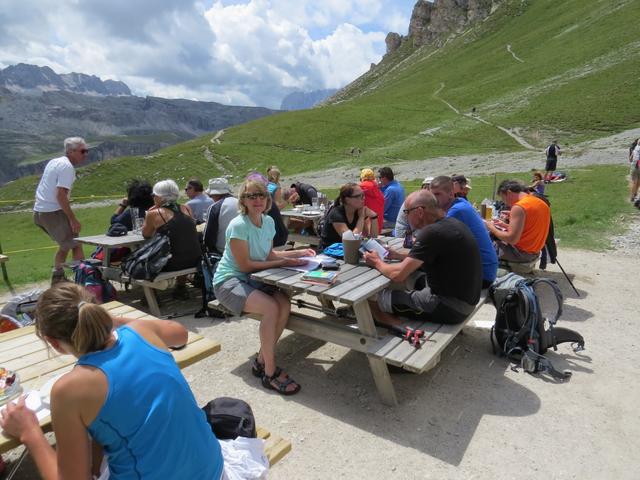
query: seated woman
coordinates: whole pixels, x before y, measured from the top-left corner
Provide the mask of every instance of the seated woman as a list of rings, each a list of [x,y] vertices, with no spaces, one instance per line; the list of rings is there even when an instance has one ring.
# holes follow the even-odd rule
[[[202,252],[195,222],[187,205],[178,205],[179,186],[171,179],[157,182],[153,188],[153,196],[154,206],[148,210],[142,228],[142,236],[149,239],[157,232],[168,235],[171,243],[171,257],[162,271],[176,271],[196,267],[201,258]],[[176,288],[173,293],[174,298],[185,299],[189,297],[185,287],[186,277],[178,277]]]
[[[125,225],[128,230],[133,230],[132,212],[131,208],[137,208],[138,214],[138,218],[144,219],[146,213],[154,204],[151,185],[147,181],[135,179],[127,186],[127,197],[122,199],[114,214],[111,218],[111,224],[118,223]]]
[[[544,196],[545,189],[545,185],[542,173],[540,172],[534,172],[533,175],[532,182],[529,186],[530,191]]]
[[[238,197],[240,215],[231,221],[226,232],[226,244],[223,256],[219,263],[213,279],[215,295],[219,302],[238,316],[243,312],[261,314],[260,330],[260,349],[253,362],[252,369],[254,376],[261,377],[263,386],[285,395],[296,394],[302,387],[276,365],[275,358],[275,347],[288,321],[291,307],[289,298],[272,287],[253,281],[248,277],[251,273],[270,268],[301,265],[306,262],[298,257],[316,255],[312,249],[284,251],[273,251],[273,242],[275,228],[273,219],[265,214],[271,207],[272,200],[267,190],[266,184],[256,180],[245,180],[240,189]]]
[[[10,404],[2,414],[0,424],[5,432],[23,442],[34,459],[42,478],[90,478],[98,473],[102,455],[99,445],[106,454],[109,471],[112,478],[166,479],[169,471],[172,478],[220,479],[223,468],[221,447],[168,348],[187,343],[187,330],[174,321],[113,318],[100,306],[92,303],[92,299],[84,289],[72,283],[63,283],[46,291],[39,299],[36,312],[36,333],[58,352],[78,357],[77,365],[57,381],[51,390],[51,414],[57,445],[54,451],[40,428],[35,413],[25,407],[24,397],[15,405]]]
[[[334,243],[342,242],[342,233],[348,230],[367,236],[374,237],[378,236],[378,215],[364,204],[364,194],[360,186],[354,183],[347,183],[340,188],[339,196],[336,200],[334,205],[328,212],[321,233],[320,249],[324,249]]]

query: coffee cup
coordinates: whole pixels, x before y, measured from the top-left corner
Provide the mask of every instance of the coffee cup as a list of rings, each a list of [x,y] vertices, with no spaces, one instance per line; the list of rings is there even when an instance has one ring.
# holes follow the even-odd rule
[[[349,239],[344,239],[342,240],[344,255],[344,259],[347,264],[357,265],[359,262],[359,249],[361,245],[361,239],[355,239],[351,240]]]

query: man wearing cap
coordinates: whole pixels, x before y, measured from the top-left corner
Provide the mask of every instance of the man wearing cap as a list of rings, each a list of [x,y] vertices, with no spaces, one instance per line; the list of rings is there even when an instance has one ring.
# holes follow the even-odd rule
[[[81,229],[81,225],[71,208],[69,198],[71,189],[76,178],[75,167],[81,164],[87,156],[88,148],[84,139],[80,137],[71,137],[64,140],[65,155],[48,161],[36,191],[34,208],[34,222],[58,244],[58,249],[55,255],[51,283],[54,284],[65,279],[63,265],[71,249],[74,262],[84,258],[82,246],[73,239],[78,236]]]
[[[482,288],[488,288],[496,279],[498,264],[498,258],[493,244],[485,226],[480,216],[469,202],[465,199],[461,197],[456,198],[453,192],[453,183],[451,178],[447,176],[437,176],[431,183],[431,192],[437,200],[440,208],[446,213],[446,217],[456,218],[467,226],[475,238],[479,248],[482,262]]]
[[[232,196],[231,188],[226,178],[216,178],[210,179],[206,192],[211,198],[213,203],[206,213],[206,225],[204,233],[204,243],[209,252],[222,254],[225,246],[225,233],[229,224],[239,213],[237,199]]]
[[[185,192],[189,199],[186,204],[191,210],[194,218],[198,224],[204,222],[207,211],[214,202],[211,198],[204,193],[204,188],[202,182],[196,178],[192,178],[188,182],[185,188]]]
[[[470,180],[463,175],[452,175],[451,179],[453,183],[453,192],[455,197],[460,197],[466,199],[470,190],[472,189]]]
[[[378,175],[381,187],[380,188],[384,195],[384,228],[394,228],[398,214],[401,209],[405,197],[405,193],[401,184],[394,179],[394,173],[390,167],[383,167],[378,170]]]

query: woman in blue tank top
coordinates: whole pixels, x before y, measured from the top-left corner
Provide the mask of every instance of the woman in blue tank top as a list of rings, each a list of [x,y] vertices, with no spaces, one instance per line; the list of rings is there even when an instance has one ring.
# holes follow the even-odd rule
[[[195,479],[210,480],[222,478],[223,462],[220,445],[167,347],[186,344],[187,330],[176,322],[152,320],[113,318],[100,306],[93,304],[87,292],[77,285],[66,283],[46,291],[38,300],[36,332],[59,353],[75,355],[78,359],[76,366],[55,383],[51,392],[51,411],[57,446],[55,451],[49,444],[40,428],[35,414],[24,406],[24,399],[3,413],[0,423],[5,432],[19,439],[31,453],[43,478],[88,478],[98,473],[102,455],[100,447],[106,456],[111,479]]]

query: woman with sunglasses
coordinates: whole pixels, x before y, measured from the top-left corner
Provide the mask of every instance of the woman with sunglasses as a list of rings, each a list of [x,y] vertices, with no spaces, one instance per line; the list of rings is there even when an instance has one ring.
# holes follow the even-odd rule
[[[20,440],[32,455],[43,479],[88,478],[99,474],[104,451],[111,478],[163,479],[167,478],[220,479],[223,468],[221,447],[168,348],[187,343],[187,330],[177,322],[162,320],[128,319],[110,316],[82,287],[71,283],[63,283],[44,292],[38,302],[36,312],[36,333],[59,353],[72,355],[79,359],[74,368],[55,382],[51,391],[51,414],[57,445],[54,451],[40,428],[36,414],[24,406],[24,398],[2,410],[0,424],[6,433]]]
[[[331,245],[342,241],[342,234],[348,230],[367,236],[374,237],[378,236],[378,215],[372,210],[365,206],[364,197],[364,192],[358,184],[354,183],[347,183],[340,188],[339,196],[336,200],[334,205],[328,212],[322,228],[321,235],[320,248],[323,249]]]
[[[252,373],[261,379],[263,386],[284,395],[293,395],[300,390],[301,386],[275,364],[275,347],[288,321],[291,307],[290,300],[285,294],[272,287],[251,280],[250,275],[255,272],[275,267],[296,266],[306,263],[299,257],[316,255],[312,249],[284,251],[273,251],[273,239],[275,235],[275,227],[273,219],[266,214],[271,207],[272,199],[264,182],[248,178],[241,186],[238,197],[240,215],[231,221],[226,231],[226,243],[223,256],[218,265],[213,279],[215,296],[220,303],[235,314],[248,313],[260,314],[261,318],[259,331],[260,341],[260,349],[252,365]]]

